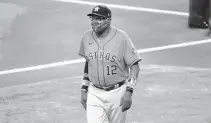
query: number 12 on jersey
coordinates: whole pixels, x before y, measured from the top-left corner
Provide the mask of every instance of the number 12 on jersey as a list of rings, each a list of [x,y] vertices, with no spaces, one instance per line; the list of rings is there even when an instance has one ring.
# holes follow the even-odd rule
[[[114,75],[118,73],[116,73],[117,67],[117,65],[109,65],[111,66],[107,65],[107,75]]]

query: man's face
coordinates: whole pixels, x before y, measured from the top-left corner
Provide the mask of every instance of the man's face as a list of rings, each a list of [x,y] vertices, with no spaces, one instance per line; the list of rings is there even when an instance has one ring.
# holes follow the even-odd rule
[[[96,32],[98,33],[101,32],[107,28],[109,24],[108,21],[109,20],[105,18],[100,16],[92,16],[90,17],[92,29]]]

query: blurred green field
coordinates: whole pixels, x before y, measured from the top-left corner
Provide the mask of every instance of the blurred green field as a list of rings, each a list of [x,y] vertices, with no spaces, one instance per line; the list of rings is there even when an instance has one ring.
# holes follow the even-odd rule
[[[136,89],[133,98],[133,105],[128,114],[127,123],[210,123],[211,111],[210,103],[211,91],[210,92],[211,86],[210,82],[211,76],[211,71],[209,70],[191,69],[175,67],[144,66],[142,65],[140,75]],[[77,123],[85,123],[86,121],[85,112],[80,103],[80,84],[81,76],[74,76],[66,78],[51,80],[43,82],[19,86],[9,87],[0,89],[0,123]],[[75,67],[81,67],[80,63]]]

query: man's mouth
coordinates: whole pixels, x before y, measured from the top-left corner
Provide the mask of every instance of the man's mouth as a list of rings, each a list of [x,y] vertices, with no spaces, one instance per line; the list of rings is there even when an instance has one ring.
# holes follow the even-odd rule
[[[92,24],[92,26],[97,27],[99,25],[97,24]]]

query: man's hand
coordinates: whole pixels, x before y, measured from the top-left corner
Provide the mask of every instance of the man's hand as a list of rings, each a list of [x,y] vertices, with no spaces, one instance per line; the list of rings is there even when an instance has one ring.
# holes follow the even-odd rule
[[[126,111],[131,107],[132,103],[132,93],[128,91],[126,91],[124,95],[121,99],[120,106],[122,106],[122,112]]]
[[[87,91],[83,90],[81,90],[81,103],[86,111],[86,107],[87,103],[86,105],[87,101]]]

